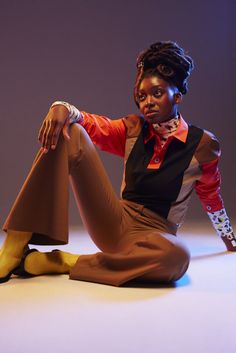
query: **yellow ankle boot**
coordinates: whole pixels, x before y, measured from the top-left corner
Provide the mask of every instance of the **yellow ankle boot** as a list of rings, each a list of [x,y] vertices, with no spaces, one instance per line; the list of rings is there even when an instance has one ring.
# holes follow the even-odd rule
[[[15,269],[19,266],[24,250],[32,236],[32,232],[25,232],[12,230],[8,230],[5,240],[1,249],[0,256],[0,283],[3,283],[9,280],[11,276]]]

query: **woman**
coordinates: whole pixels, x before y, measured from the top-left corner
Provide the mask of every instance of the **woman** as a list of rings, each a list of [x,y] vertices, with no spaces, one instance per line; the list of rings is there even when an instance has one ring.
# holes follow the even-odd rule
[[[70,278],[109,284],[119,286],[131,280],[146,280],[167,283],[177,280],[186,272],[189,264],[189,252],[176,236],[177,229],[183,221],[192,190],[195,189],[217,232],[224,242],[228,250],[236,251],[236,240],[220,195],[220,176],[217,165],[220,153],[218,141],[211,133],[186,123],[178,110],[183,95],[187,93],[187,80],[193,68],[193,60],[175,42],[156,42],[139,55],[137,62],[137,75],[134,92],[134,98],[142,116],[132,115],[116,120],[80,111],[68,103],[60,101],[53,103],[40,129],[39,137],[42,147],[36,157],[30,172],[3,227],[7,234],[0,256],[0,281],[5,282],[14,274],[22,275],[26,274],[37,275],[49,273],[70,273]],[[91,255],[76,255],[57,250],[43,254],[35,249],[25,250],[28,244],[65,244],[68,240],[68,178],[71,183],[84,225],[101,252]],[[125,164],[120,201],[116,196],[95,149],[94,144],[102,150],[124,157]]]

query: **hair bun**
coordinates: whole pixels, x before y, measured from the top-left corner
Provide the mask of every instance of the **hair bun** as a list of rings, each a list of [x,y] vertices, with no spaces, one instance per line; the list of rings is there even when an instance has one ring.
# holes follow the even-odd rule
[[[158,64],[157,67],[157,69],[163,76],[168,77],[173,77],[175,75],[175,71],[171,67],[164,64]]]
[[[153,71],[153,74],[158,74],[164,79],[171,82],[178,87],[181,93],[186,94],[187,90],[187,80],[191,73],[194,67],[193,61],[191,57],[185,54],[184,49],[179,46],[176,42],[170,41],[166,41],[160,42],[160,41],[150,45],[149,48],[143,51],[138,55],[137,62],[137,81],[139,79],[148,72]]]

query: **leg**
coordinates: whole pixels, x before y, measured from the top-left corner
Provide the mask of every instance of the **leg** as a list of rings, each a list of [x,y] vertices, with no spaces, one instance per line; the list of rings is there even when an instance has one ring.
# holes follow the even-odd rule
[[[151,281],[157,283],[170,283],[177,280],[183,276],[187,269],[189,264],[189,254],[187,250],[183,245],[175,236],[167,234],[161,234],[156,231],[150,233],[144,232],[133,238],[128,241],[129,237],[123,239],[123,250],[115,254],[109,253],[99,253],[92,255],[83,255],[81,256],[61,251],[54,251],[47,253],[35,252],[31,253],[27,256],[23,267],[29,273],[35,275],[40,275],[50,273],[70,273],[71,279],[77,279],[109,284],[118,286],[133,279],[139,282]]]
[[[33,234],[30,244],[45,244],[49,245],[58,244],[64,244],[68,242],[68,177],[70,173],[70,179],[78,206],[83,220],[90,234],[97,246],[103,250],[112,251],[116,245],[120,238],[120,225],[122,217],[122,210],[118,198],[113,190],[109,179],[99,158],[95,148],[84,128],[77,124],[71,125],[71,141],[65,141],[61,135],[56,151],[51,150],[45,155],[39,152],[35,159],[31,170],[23,186],[3,227],[6,232],[9,229],[24,231],[31,231]]]
[[[70,179],[71,183],[82,220],[85,225],[87,230],[94,242],[102,251],[115,252],[122,236],[121,228],[122,218],[122,208],[118,199],[111,185],[110,181],[98,155],[93,144],[84,129],[77,125],[73,125],[71,133],[72,141],[68,146],[68,153],[70,157],[70,163],[72,164],[70,168]]]
[[[81,213],[82,218],[90,234],[97,246],[106,251],[115,251],[121,235],[120,228],[122,216],[122,209],[96,151],[94,146],[86,132],[81,126],[75,124],[71,126],[71,141],[66,141],[61,137],[57,147],[55,151],[50,151],[45,155],[39,152],[35,159],[31,170],[21,190],[3,227],[4,231],[14,230],[31,234],[30,244],[65,244],[68,240],[68,178],[69,174],[75,195],[76,201]]]
[[[123,250],[116,254],[102,253],[98,253],[94,255],[81,255],[70,273],[70,278],[73,279],[89,281],[119,286],[131,280],[137,279],[139,281],[153,281],[157,283],[169,283],[178,279],[186,272],[189,264],[189,254],[187,250],[174,235],[166,234],[162,234],[156,231],[150,232],[141,232],[135,236],[129,236],[123,239]]]
[[[63,244],[67,243],[68,237],[68,216],[67,212],[68,204],[68,161],[65,144],[59,143],[57,151],[51,151],[46,155],[39,151],[33,163],[30,171],[19,193],[7,218],[3,226],[3,230],[7,232],[11,229],[14,230],[32,232],[32,237],[29,243],[44,245]]]
[[[39,152],[34,161],[32,167],[14,204],[3,226],[3,230],[8,232],[0,256],[0,281],[3,282],[9,280],[11,274],[20,262],[25,245],[29,242],[39,244],[62,244],[67,242],[67,227],[68,181],[68,164],[65,158],[65,148],[60,144],[58,151],[54,155],[51,153],[46,156]],[[58,222],[54,221],[58,218]],[[56,204],[57,207],[52,207]]]
[[[163,247],[163,254],[161,258],[161,265],[157,263],[157,268],[146,273],[136,278],[139,281],[148,281],[158,283],[170,283],[179,279],[184,275],[188,268],[190,259],[190,255],[188,251],[184,245],[177,239],[171,235],[165,234],[163,237],[170,242],[171,246]]]

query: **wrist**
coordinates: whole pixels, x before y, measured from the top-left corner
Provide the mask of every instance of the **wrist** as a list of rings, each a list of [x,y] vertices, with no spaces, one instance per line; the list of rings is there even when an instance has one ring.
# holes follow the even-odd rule
[[[69,119],[70,124],[77,123],[81,121],[82,117],[82,115],[78,109],[74,106],[67,102],[61,101],[56,101],[51,105],[50,109],[56,106],[62,106],[66,108],[69,113],[68,119]]]

